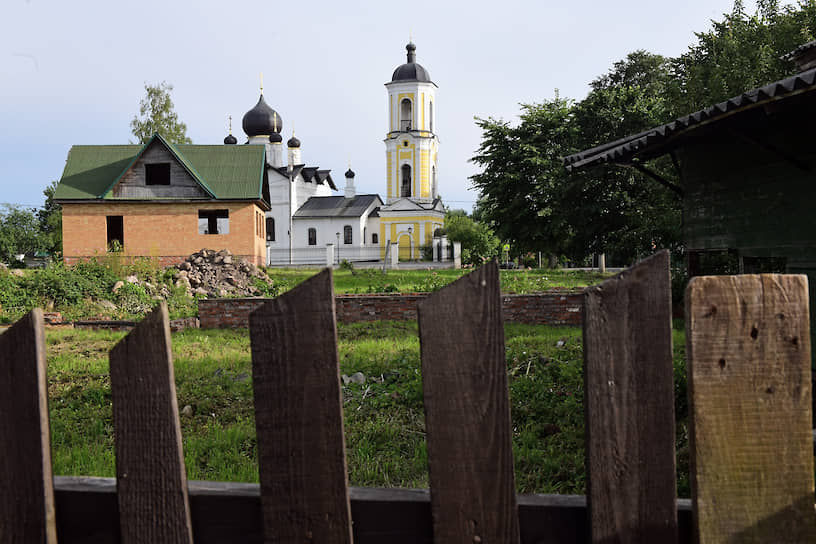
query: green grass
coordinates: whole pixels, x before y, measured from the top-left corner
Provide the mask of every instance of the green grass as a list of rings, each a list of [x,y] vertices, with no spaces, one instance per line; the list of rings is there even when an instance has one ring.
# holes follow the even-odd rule
[[[342,388],[349,476],[352,486],[427,487],[427,459],[417,327],[416,322],[373,322],[338,326],[340,364],[343,375],[362,371],[368,378],[364,385],[350,383]],[[560,493],[583,493],[585,489],[581,329],[507,324],[505,330],[517,488],[521,492]],[[248,334],[246,330],[203,331],[190,329],[173,334],[173,351],[179,408],[191,405],[193,416],[180,416],[188,478],[256,483],[258,478]],[[54,472],[61,475],[113,476],[115,472],[107,352],[124,333],[67,329],[46,331]],[[683,364],[683,331],[674,331],[678,407],[678,471],[680,496],[688,496],[688,445],[685,421],[685,374]]]
[[[384,275],[381,269],[359,269],[349,270],[339,269],[334,271],[334,289],[337,294],[355,294],[393,292],[419,292],[434,291],[470,272],[470,269],[414,270],[389,270]],[[598,283],[610,275],[596,272],[561,269],[555,270],[539,269],[529,270],[500,270],[502,292],[522,294],[544,291],[555,288],[580,288]],[[266,271],[285,292],[316,273],[318,269],[290,269],[270,268]]]

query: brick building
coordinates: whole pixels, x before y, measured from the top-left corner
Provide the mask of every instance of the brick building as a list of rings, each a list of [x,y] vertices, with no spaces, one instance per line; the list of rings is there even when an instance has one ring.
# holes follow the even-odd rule
[[[226,249],[258,265],[265,264],[265,212],[270,208],[264,146],[206,145],[173,145],[156,134],[146,145],[74,146],[70,150],[63,175],[56,190],[55,199],[63,207],[63,253],[65,262],[69,264],[120,248],[125,256],[149,256],[157,258],[164,265],[175,263],[201,248]]]

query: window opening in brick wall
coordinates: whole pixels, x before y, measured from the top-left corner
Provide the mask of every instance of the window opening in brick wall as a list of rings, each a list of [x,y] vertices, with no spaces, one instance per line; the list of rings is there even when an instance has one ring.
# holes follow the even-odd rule
[[[123,227],[123,216],[106,216],[107,249],[107,251],[118,251],[124,248]]]
[[[199,210],[198,215],[198,234],[229,234],[229,211],[225,209],[221,210]]]
[[[308,231],[308,245],[312,246],[316,245],[316,229],[314,228],[309,228]]]
[[[266,241],[275,241],[275,220],[271,217],[266,217]]]
[[[353,236],[352,228],[350,225],[346,225],[343,230],[344,234],[344,244],[352,244]]]
[[[170,163],[156,163],[152,164],[145,164],[145,181],[146,185],[170,185],[171,171],[171,167]]]
[[[376,233],[372,233],[372,243],[374,244],[378,244],[378,234]]]

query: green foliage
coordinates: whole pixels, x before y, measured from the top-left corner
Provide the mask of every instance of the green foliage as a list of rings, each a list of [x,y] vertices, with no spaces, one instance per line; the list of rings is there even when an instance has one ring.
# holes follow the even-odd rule
[[[696,40],[682,56],[672,59],[638,50],[612,65],[610,71],[591,82],[588,96],[576,104],[557,96],[536,104],[522,104],[518,124],[490,118],[475,121],[482,130],[482,142],[473,160],[483,171],[471,177],[473,186],[481,194],[473,215],[488,224],[502,240],[510,242],[517,254],[535,250],[579,260],[591,253],[614,254],[620,262],[631,262],[659,247],[677,250],[681,242],[681,201],[677,194],[636,170],[604,165],[570,174],[560,164],[561,157],[640,132],[792,74],[795,70],[791,62],[779,58],[814,37],[813,25],[816,20],[816,0],[804,0],[781,8],[777,0],[758,0],[756,14],[747,14],[741,0],[736,0],[732,11],[713,23],[710,30],[696,34]],[[678,186],[682,185],[668,157],[652,160],[647,168]]]
[[[133,283],[125,282],[123,286],[118,289],[116,293],[116,302],[119,309],[126,314],[136,316],[143,315],[152,309],[156,302],[147,292],[143,286]]]
[[[451,210],[446,213],[445,222],[445,231],[450,241],[457,241],[461,243],[462,252],[461,257],[463,264],[474,265],[480,265],[495,257],[498,253],[500,242],[487,225],[475,221],[462,210]]]
[[[47,244],[40,231],[39,225],[36,214],[36,210],[5,204],[0,211],[0,261],[12,264],[17,262],[15,255],[28,253],[45,249]]]
[[[193,142],[186,134],[187,127],[185,123],[179,121],[178,116],[174,110],[174,105],[170,96],[173,86],[164,82],[155,85],[145,84],[146,95],[140,102],[139,115],[135,116],[130,124],[132,132],[139,144],[146,144],[154,134],[158,133],[169,142],[175,144],[189,144]]]
[[[62,252],[62,209],[60,205],[54,201],[54,195],[58,182],[53,180],[43,191],[45,198],[44,206],[37,211],[37,215],[40,231],[44,239],[43,244],[46,250],[52,255],[60,255]]]

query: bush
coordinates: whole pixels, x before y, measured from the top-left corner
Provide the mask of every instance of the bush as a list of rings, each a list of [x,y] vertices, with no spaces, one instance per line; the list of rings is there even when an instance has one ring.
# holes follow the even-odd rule
[[[118,306],[123,313],[130,315],[141,315],[150,311],[157,301],[148,294],[144,287],[138,284],[126,282],[116,293],[116,301]]]

